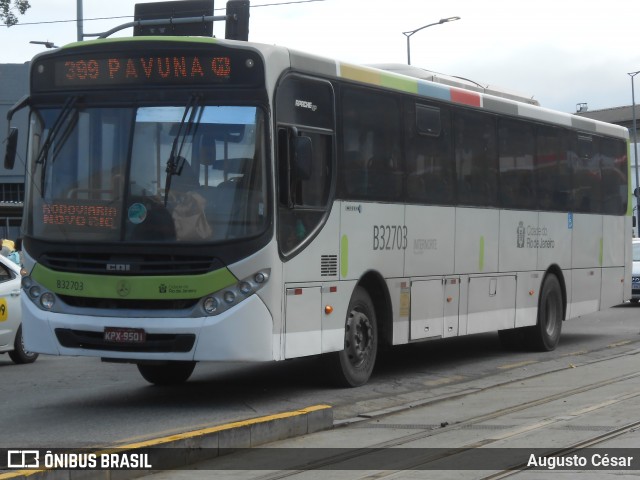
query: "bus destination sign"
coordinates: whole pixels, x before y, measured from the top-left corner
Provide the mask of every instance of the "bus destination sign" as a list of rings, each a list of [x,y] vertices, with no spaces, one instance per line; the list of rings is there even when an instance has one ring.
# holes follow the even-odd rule
[[[101,59],[90,58],[69,59],[55,63],[55,85],[58,86],[96,84],[94,85],[124,84],[130,83],[137,84],[169,84],[209,82],[228,82],[231,77],[231,62],[229,57],[184,56],[113,57]]]
[[[53,89],[90,88],[102,88],[112,86],[173,86],[198,84],[227,85],[257,85],[260,81],[260,68],[255,68],[260,64],[251,53],[245,52],[241,55],[206,53],[135,54],[127,55],[120,54],[70,55],[44,59],[34,66],[33,87],[35,91],[45,91]]]

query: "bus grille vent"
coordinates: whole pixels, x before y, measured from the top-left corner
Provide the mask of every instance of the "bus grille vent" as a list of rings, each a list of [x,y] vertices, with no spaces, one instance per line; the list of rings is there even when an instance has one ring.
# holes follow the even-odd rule
[[[74,253],[48,252],[39,258],[40,262],[46,267],[56,271],[92,274],[115,275],[192,275],[203,274],[224,267],[221,263],[212,257],[205,256],[165,254],[115,255],[107,253],[103,254],[89,253]]]
[[[337,276],[337,255],[321,255],[321,276],[325,277],[330,276]]]

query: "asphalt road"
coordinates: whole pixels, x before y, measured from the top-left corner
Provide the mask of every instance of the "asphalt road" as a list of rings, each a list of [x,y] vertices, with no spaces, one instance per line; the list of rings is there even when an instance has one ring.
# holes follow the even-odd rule
[[[101,363],[99,359],[40,356],[34,364],[21,366],[12,364],[7,355],[0,355],[0,448],[42,448],[99,447],[132,442],[305,407],[321,403],[332,404],[336,421],[364,413],[405,403],[408,398],[427,398],[445,385],[451,388],[470,380],[498,374],[506,377],[557,367],[557,361],[578,356],[593,358],[606,357],[614,352],[637,348],[640,341],[640,306],[627,304],[606,311],[565,322],[560,346],[553,352],[509,352],[502,349],[495,333],[483,334],[399,347],[383,354],[369,383],[357,389],[336,389],[329,384],[323,373],[323,365],[316,358],[257,365],[231,365],[199,364],[189,382],[179,387],[158,387],[149,385],[142,379],[134,365]]]

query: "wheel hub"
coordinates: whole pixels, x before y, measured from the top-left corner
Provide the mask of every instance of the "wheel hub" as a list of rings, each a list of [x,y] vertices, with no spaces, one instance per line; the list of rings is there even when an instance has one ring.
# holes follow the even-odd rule
[[[360,365],[365,361],[372,346],[372,326],[370,320],[364,313],[355,310],[349,313],[349,319],[347,323],[347,349],[349,357],[353,365]]]

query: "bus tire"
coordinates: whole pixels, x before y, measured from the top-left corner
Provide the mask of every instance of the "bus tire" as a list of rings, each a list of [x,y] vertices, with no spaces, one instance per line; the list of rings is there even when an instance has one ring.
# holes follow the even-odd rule
[[[371,376],[376,360],[378,345],[378,331],[375,310],[369,294],[363,287],[357,286],[354,291],[350,300],[346,317],[344,350],[332,354],[333,367],[336,383],[343,387],[357,387],[365,384]]]
[[[165,363],[138,363],[137,366],[139,371],[145,380],[155,385],[174,385],[183,383],[187,381],[191,375],[195,367],[196,362],[184,361],[173,361]]]
[[[16,364],[26,364],[33,363],[38,357],[38,353],[31,352],[25,349],[24,344],[24,339],[22,333],[22,326],[20,325],[17,330],[14,342],[14,350],[8,352],[10,359]]]
[[[527,343],[533,348],[540,351],[551,351],[555,349],[559,341],[561,333],[563,318],[563,300],[561,287],[558,278],[553,274],[548,274],[544,280],[539,300],[537,324],[528,330]]]

